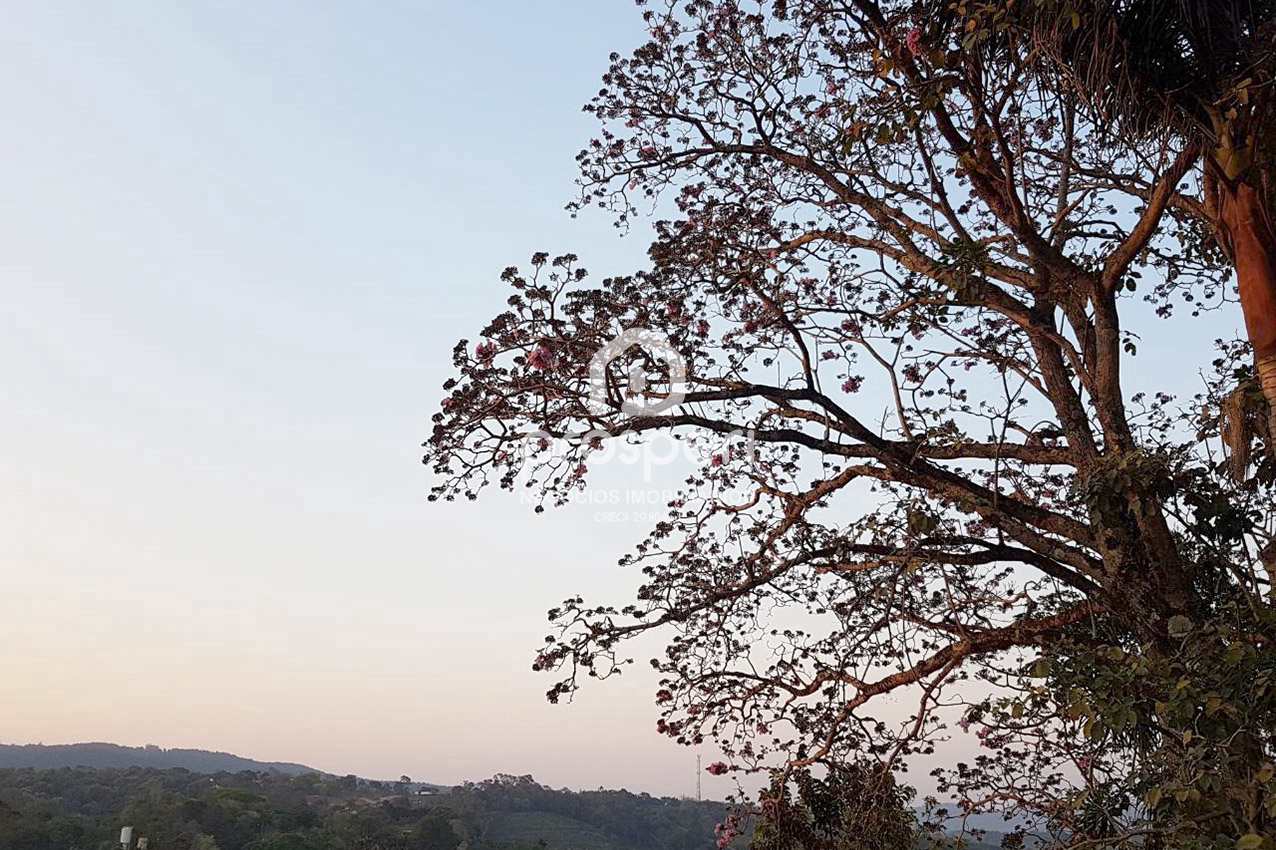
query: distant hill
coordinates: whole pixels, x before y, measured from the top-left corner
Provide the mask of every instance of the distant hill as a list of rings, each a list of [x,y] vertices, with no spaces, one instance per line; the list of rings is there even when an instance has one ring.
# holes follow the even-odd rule
[[[27,768],[50,769],[69,767],[85,767],[98,769],[139,767],[160,769],[181,768],[198,773],[208,773],[250,771],[275,773],[293,776],[308,773],[319,773],[313,768],[300,764],[277,762],[263,762],[227,753],[192,749],[165,749],[151,745],[143,747],[127,747],[108,743],[93,742],[56,745],[14,745],[0,744],[0,768]]]
[[[215,847],[225,850],[346,850],[375,847],[421,850],[711,850],[715,845],[715,826],[726,813],[726,804],[654,797],[622,791],[571,792],[541,786],[530,777],[504,776],[423,794],[412,790],[409,784],[312,773],[297,775],[235,772],[206,775],[179,769],[124,768],[0,769],[0,850],[109,847],[125,824],[158,848]],[[729,849],[742,850],[747,841],[741,837]]]

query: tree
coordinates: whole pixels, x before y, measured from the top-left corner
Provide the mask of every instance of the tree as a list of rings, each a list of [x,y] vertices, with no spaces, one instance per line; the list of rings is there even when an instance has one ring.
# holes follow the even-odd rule
[[[1235,267],[1248,336],[1254,350],[1257,376],[1272,416],[1276,416],[1276,214],[1276,148],[1271,141],[1276,133],[1276,4],[1266,0],[1097,0],[1079,4],[1050,1],[1022,5],[1014,17],[1028,24],[1027,33],[1056,60],[1064,82],[1092,112],[1095,122],[1108,122],[1129,147],[1170,133],[1202,160],[1204,184],[1200,198],[1173,197],[1171,202],[1183,217],[1197,220]]]
[[[200,833],[195,836],[190,850],[220,850],[215,840],[211,835]]]
[[[453,825],[455,817],[449,809],[434,809],[427,813],[418,823],[414,830],[413,845],[416,850],[454,850],[462,844],[461,838],[457,833]]]
[[[898,785],[890,773],[882,771],[875,765],[852,764],[834,767],[823,777],[814,777],[809,769],[801,769],[791,778],[797,792],[795,799],[787,781],[780,779],[762,796],[759,820],[751,847],[755,850],[896,850],[918,845],[919,829],[915,814],[909,807],[910,796],[907,790]]]
[[[990,754],[945,776],[964,809],[1020,809],[1065,841],[1109,843],[1186,834],[1229,842],[1270,830],[1262,775],[1272,750],[1262,678],[1234,682],[1221,702],[1255,709],[1229,712],[1192,757],[1172,745],[1190,723],[1161,697],[1186,634],[1212,633],[1215,663],[1252,651],[1260,668],[1271,652],[1270,605],[1274,469],[1268,445],[1247,435],[1243,474],[1231,474],[1219,451],[1219,409],[1251,352],[1244,342],[1223,343],[1199,397],[1179,401],[1157,387],[1130,387],[1122,368],[1139,344],[1122,319],[1154,323],[1180,303],[1219,300],[1228,291],[1229,260],[1200,239],[1200,220],[1181,211],[1205,206],[1212,179],[1193,173],[1200,149],[1177,133],[1126,146],[1059,86],[1037,39],[1017,36],[1002,4],[779,0],[748,10],[730,0],[693,0],[644,11],[651,39],[627,58],[616,53],[590,110],[603,127],[581,154],[581,207],[603,205],[626,227],[642,205],[672,204],[671,218],[656,220],[650,268],[590,285],[575,256],[534,255],[529,272],[506,269],[510,306],[486,327],[477,346],[461,341],[425,456],[440,480],[431,498],[474,498],[485,485],[530,487],[545,504],[566,503],[616,442],[674,435],[704,452],[681,494],[625,563],[643,571],[634,601],[617,606],[570,598],[549,613],[555,628],[533,666],[559,675],[548,698],[570,697],[583,677],[605,678],[624,670],[634,638],[662,632],[659,731],[690,746],[712,739],[730,758],[723,771],[836,769],[868,757],[895,769],[962,723]],[[680,381],[667,353],[632,346],[601,369],[594,355],[633,327],[667,338],[687,376]],[[1211,814],[1129,802],[1178,781],[1177,792],[1210,796]],[[1191,786],[1197,756],[1230,767],[1224,784],[1249,796]],[[1098,688],[1129,669],[1132,656],[1149,663],[1119,707]],[[625,403],[635,368],[648,378],[640,398],[669,405],[660,413]],[[879,713],[883,698],[909,695],[915,708],[902,725]],[[1085,749],[1129,770],[1096,774],[1075,763]],[[1141,279],[1154,281],[1142,301],[1134,293]]]

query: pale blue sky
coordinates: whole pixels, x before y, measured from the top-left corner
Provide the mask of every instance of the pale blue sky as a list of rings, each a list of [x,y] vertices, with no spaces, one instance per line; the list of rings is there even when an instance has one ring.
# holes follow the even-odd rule
[[[524,771],[555,784],[689,791],[694,758],[655,735],[649,682],[595,690],[570,709],[544,705],[547,680],[528,671],[548,607],[577,590],[619,594],[628,583],[613,561],[640,530],[599,527],[566,514],[539,518],[507,498],[454,508],[425,504],[429,479],[418,460],[457,336],[474,334],[505,299],[498,271],[538,250],[577,250],[599,268],[628,269],[642,258],[642,240],[619,240],[606,219],[567,216],[576,150],[592,128],[578,108],[591,95],[610,50],[638,42],[642,23],[629,3],[546,3],[9,3],[1,37],[0,268],[5,293],[0,358],[7,415],[0,420],[0,513],[2,741],[109,740],[229,749],[264,758],[298,759],[334,771],[451,781]]]
[[[504,772],[533,773],[545,783],[687,793],[694,788],[694,756],[656,735],[649,677],[588,689],[574,707],[548,707],[541,695],[550,682],[527,669],[549,607],[572,592],[622,599],[633,578],[614,569],[615,558],[641,536],[642,523],[595,523],[589,506],[538,516],[508,497],[457,507],[428,505],[420,451],[457,336],[472,337],[505,298],[497,273],[536,250],[575,251],[598,273],[630,271],[642,262],[642,232],[621,241],[601,214],[573,220],[561,209],[571,195],[575,153],[593,128],[579,108],[596,89],[609,51],[633,48],[643,36],[639,15],[627,0],[462,3],[88,2],[9,2],[0,36],[0,268],[5,308],[0,318],[0,385],[6,398],[0,457],[0,643],[0,742],[98,740],[226,749],[261,758],[303,761],[327,770],[450,782]],[[1147,343],[1137,369],[1192,375],[1169,337]],[[727,782],[705,776],[707,794],[725,793]]]

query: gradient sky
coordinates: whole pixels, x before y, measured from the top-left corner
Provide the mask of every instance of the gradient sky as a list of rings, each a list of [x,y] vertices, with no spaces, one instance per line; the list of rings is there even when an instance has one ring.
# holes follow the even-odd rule
[[[639,44],[642,21],[628,0],[331,3],[327,2],[9,2],[0,36],[0,281],[0,387],[5,397],[0,456],[0,742],[99,740],[228,750],[259,758],[301,761],[328,771],[449,783],[503,772],[532,773],[545,784],[692,793],[695,756],[655,734],[650,678],[641,674],[585,691],[572,707],[545,705],[547,679],[528,670],[549,607],[571,593],[622,600],[635,578],[613,567],[646,526],[597,521],[589,505],[535,516],[515,499],[492,493],[475,505],[427,505],[428,474],[418,461],[455,340],[475,333],[505,300],[498,271],[538,250],[575,251],[600,275],[641,265],[643,233],[620,239],[602,215],[567,216],[576,151],[593,128],[579,109],[596,88],[609,51]],[[1146,342],[1137,366],[1191,387],[1196,354],[1170,337]],[[725,794],[728,782],[705,777],[706,794]],[[1238,317],[1215,320],[1230,336]]]

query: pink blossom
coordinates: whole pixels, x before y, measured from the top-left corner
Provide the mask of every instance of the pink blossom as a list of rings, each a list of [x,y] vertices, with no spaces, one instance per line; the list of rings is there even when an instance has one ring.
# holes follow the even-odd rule
[[[720,762],[714,762],[706,767],[706,772],[712,775],[717,776],[727,773],[729,769],[727,764]]]
[[[528,364],[534,368],[543,371],[547,371],[554,368],[556,361],[552,351],[546,345],[542,344],[531,352],[527,359]]]
[[[711,466],[715,467],[719,467],[723,465],[724,459],[721,454],[714,454],[711,459]]]
[[[922,33],[919,28],[915,27],[908,32],[906,39],[906,45],[911,54],[915,57],[919,57],[922,53],[921,38]]]
[[[477,359],[483,362],[489,362],[494,358],[496,351],[496,346],[494,342],[488,341],[480,342],[476,347],[475,352]]]
[[[734,840],[739,834],[739,826],[736,818],[731,815],[726,822],[715,825],[716,845],[720,850],[724,850],[731,845]]]
[[[863,380],[862,376],[851,376],[846,379],[842,385],[842,391],[849,394],[858,392],[862,386]]]
[[[660,703],[667,702],[673,699],[673,695],[671,691],[667,689],[659,689],[656,694],[656,701]]]

